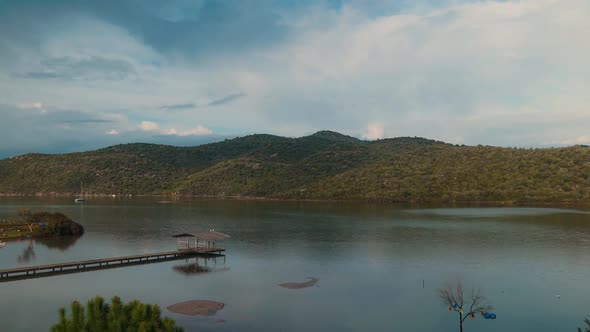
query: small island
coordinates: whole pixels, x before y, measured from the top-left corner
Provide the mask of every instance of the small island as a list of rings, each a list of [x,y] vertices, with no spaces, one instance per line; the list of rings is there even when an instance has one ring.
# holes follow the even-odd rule
[[[3,220],[0,220],[0,240],[11,240],[29,238],[41,238],[65,236],[79,236],[83,234],[84,230],[83,226],[67,217],[66,215],[58,212],[53,213],[49,212],[32,212],[28,210],[23,210],[18,213],[17,217]]]

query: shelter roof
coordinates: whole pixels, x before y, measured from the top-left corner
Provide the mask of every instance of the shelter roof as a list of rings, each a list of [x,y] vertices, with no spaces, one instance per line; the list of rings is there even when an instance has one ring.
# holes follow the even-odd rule
[[[210,230],[211,231],[206,231],[191,233],[182,233],[174,235],[172,236],[176,238],[181,237],[191,237],[199,239],[197,240],[212,241],[219,241],[228,239],[232,236],[226,234]]]

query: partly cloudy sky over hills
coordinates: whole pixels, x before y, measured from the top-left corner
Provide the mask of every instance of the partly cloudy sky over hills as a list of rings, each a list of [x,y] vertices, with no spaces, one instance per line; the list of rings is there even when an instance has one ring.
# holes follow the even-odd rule
[[[325,128],[368,139],[396,136],[422,136],[454,143],[532,146],[590,143],[590,60],[590,0],[462,1],[209,1],[205,0],[147,1],[40,1],[0,1],[0,156],[29,152],[75,151],[119,143],[140,141],[173,144],[197,144],[231,136],[262,132],[297,137]]]

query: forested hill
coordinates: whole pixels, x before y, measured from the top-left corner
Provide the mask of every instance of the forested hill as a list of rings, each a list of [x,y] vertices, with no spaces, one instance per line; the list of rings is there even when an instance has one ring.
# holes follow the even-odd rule
[[[543,149],[520,149],[483,146],[458,146],[421,138],[396,138],[373,141],[365,141],[333,132],[323,131],[306,137],[290,138],[268,135],[253,135],[195,147],[178,147],[149,144],[133,144],[119,145],[93,151],[58,155],[31,154],[0,160],[0,194],[79,194],[81,181],[85,192],[99,195],[142,195],[177,194],[206,197],[256,197],[310,199],[350,199],[413,202],[444,201],[585,202],[590,202],[590,148],[583,146]]]

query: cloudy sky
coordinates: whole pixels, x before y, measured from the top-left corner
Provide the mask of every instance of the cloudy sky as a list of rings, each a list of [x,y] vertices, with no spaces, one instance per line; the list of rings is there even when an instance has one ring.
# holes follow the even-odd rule
[[[53,152],[76,151],[128,142],[154,142],[184,146],[254,133],[302,136],[324,128],[367,139],[402,136],[421,136],[455,143],[512,146],[554,146],[590,142],[590,0],[450,1],[440,0],[232,1],[188,0],[146,1],[0,0],[0,157],[29,152]]]

